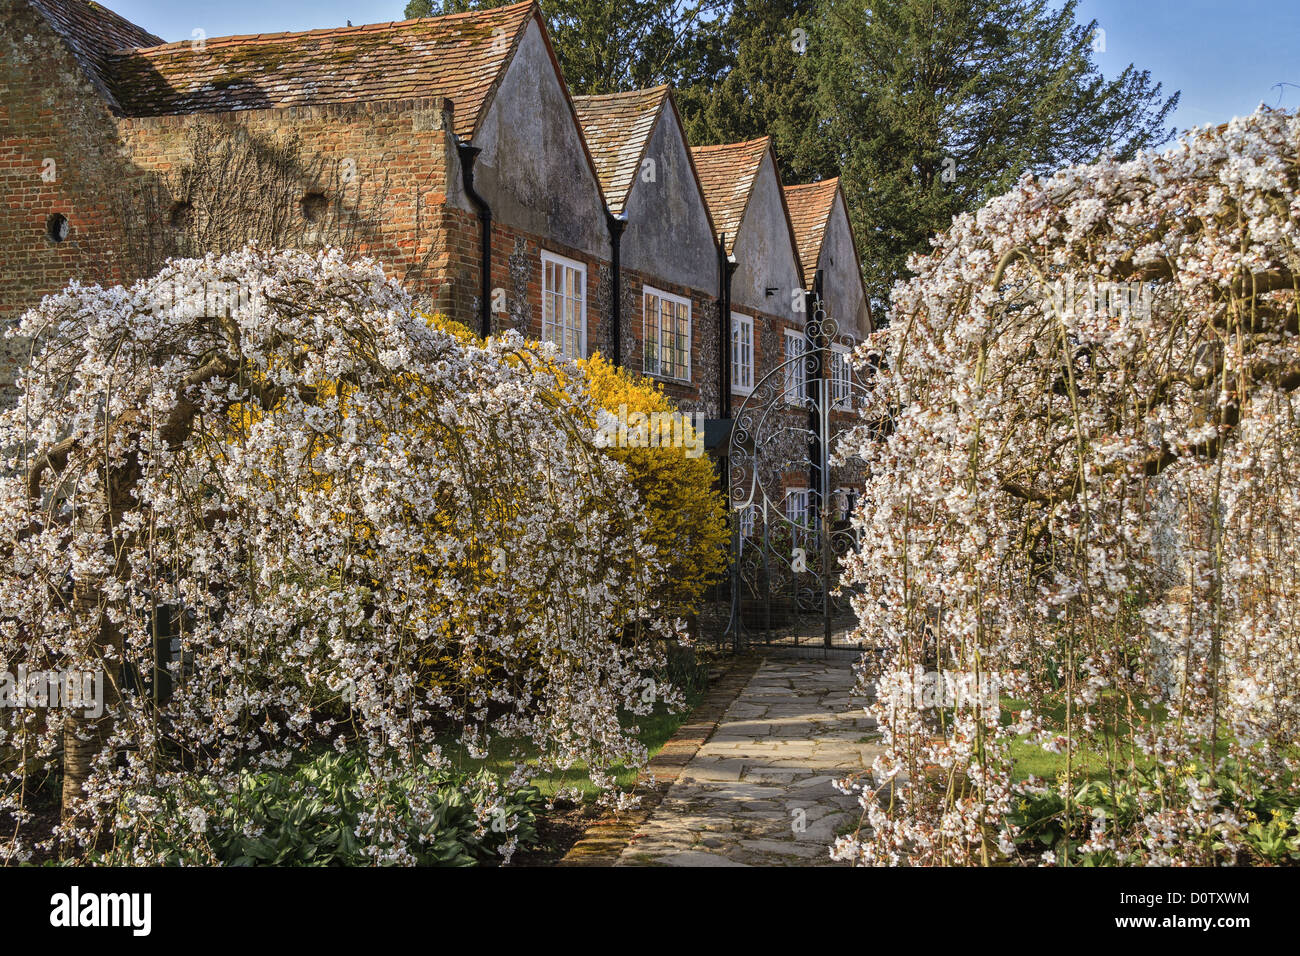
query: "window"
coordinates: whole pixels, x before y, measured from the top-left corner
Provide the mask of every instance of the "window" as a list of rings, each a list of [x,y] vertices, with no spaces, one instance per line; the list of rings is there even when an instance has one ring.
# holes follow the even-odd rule
[[[848,487],[839,487],[832,493],[832,512],[836,521],[845,522],[851,520],[853,510],[857,497],[857,493],[855,489]]]
[[[792,546],[800,548],[807,548],[813,546],[817,519],[815,514],[810,490],[805,487],[788,488],[784,501],[785,516],[792,526],[791,531]]]
[[[584,264],[543,251],[542,330],[542,340],[554,343],[565,358],[574,359],[586,357],[586,310],[585,289],[586,269]]]
[[[690,380],[691,304],[687,299],[647,287],[643,295],[644,323],[644,372],[655,376],[685,381]]]
[[[803,332],[799,330],[786,330],[784,338],[785,380],[785,399],[789,404],[801,405],[805,401],[807,372],[803,357],[806,350],[806,340]]]
[[[850,409],[852,402],[852,372],[849,360],[849,350],[847,346],[839,345],[832,345],[831,372],[832,401],[835,408],[842,409]]]
[[[785,504],[785,517],[798,528],[806,530],[809,526],[809,490],[805,488],[791,488],[786,491]]]
[[[733,392],[749,394],[753,391],[755,362],[754,345],[754,329],[752,317],[732,313],[732,356],[731,383]]]
[[[755,506],[751,504],[737,509],[738,517],[739,535],[742,540],[752,538],[755,528]]]

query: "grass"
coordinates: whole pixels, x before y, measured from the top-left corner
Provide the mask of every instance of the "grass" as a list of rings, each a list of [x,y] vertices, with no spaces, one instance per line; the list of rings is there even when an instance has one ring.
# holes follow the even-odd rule
[[[491,743],[487,758],[471,758],[457,739],[450,737],[443,741],[444,753],[452,759],[456,767],[470,773],[484,768],[503,777],[512,773],[520,755],[528,766],[537,767],[536,748],[526,742],[507,739],[496,739]],[[647,748],[652,759],[686,719],[702,697],[703,690],[686,694],[687,709],[679,713],[672,713],[659,704],[652,714],[641,718],[623,717],[624,727],[640,724],[638,738]],[[564,771],[538,772],[530,781],[547,798],[564,788],[578,788],[586,802],[592,802],[600,793],[587,774],[585,765],[580,763]],[[614,767],[614,774],[619,788],[629,788],[639,776],[639,769],[620,766]]]
[[[1010,744],[1010,752],[1013,762],[1013,780],[1022,781],[1031,776],[1050,782],[1064,776],[1066,771],[1066,755],[1062,753],[1050,753],[1022,738]],[[1105,753],[1098,749],[1076,750],[1072,762],[1072,776],[1080,782],[1086,779],[1103,779],[1109,776],[1107,757]],[[1124,761],[1116,764],[1122,775],[1128,764]]]
[[[1119,698],[1108,700],[1104,692],[1100,707],[1109,710],[1100,723],[1114,730],[1103,733],[1101,740],[1091,741],[1088,747],[1075,749],[1072,756],[1072,776],[1079,781],[1108,778],[1112,764],[1122,777],[1131,763],[1141,767],[1150,766],[1150,757],[1131,747],[1128,737],[1129,724],[1121,710]],[[1048,781],[1064,777],[1066,770],[1066,753],[1049,753],[1023,736],[1011,743],[1010,752],[1014,765],[1013,778],[1019,782],[1031,776]],[[1065,704],[1061,701],[1041,712],[1049,728],[1060,731],[1066,724]],[[1004,697],[1001,702],[1003,724],[1013,723],[1013,715],[1029,706],[1028,702]],[[1159,709],[1151,714],[1155,720],[1163,720],[1163,711]]]
[[[1102,693],[1101,705],[1103,715],[1102,725],[1110,729],[1086,748],[1075,748],[1072,759],[1072,776],[1081,783],[1087,780],[1108,780],[1112,764],[1118,778],[1127,777],[1130,765],[1142,770],[1152,769],[1155,761],[1150,756],[1132,747],[1129,737],[1130,725],[1123,712],[1121,699],[1110,690]],[[1013,762],[1013,780],[1021,781],[1033,776],[1049,782],[1064,778],[1066,767],[1066,753],[1050,753],[1022,736],[1010,744],[1010,752]],[[1065,707],[1062,701],[1043,711],[1047,726],[1059,732],[1065,725]],[[1001,702],[1003,724],[1013,722],[1013,714],[1028,706],[1027,702],[1004,697]],[[1144,712],[1150,720],[1158,723],[1166,720],[1166,708],[1157,705]],[[1226,735],[1218,741],[1217,752],[1220,757],[1228,755],[1230,742]],[[1145,702],[1134,701],[1141,707]]]

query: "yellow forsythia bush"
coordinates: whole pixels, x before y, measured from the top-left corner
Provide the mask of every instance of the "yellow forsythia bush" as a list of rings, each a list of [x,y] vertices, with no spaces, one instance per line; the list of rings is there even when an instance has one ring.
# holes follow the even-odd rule
[[[717,485],[714,465],[702,451],[703,437],[694,432],[688,420],[677,423],[682,441],[661,443],[654,447],[623,447],[616,443],[602,450],[623,464],[646,510],[645,540],[654,546],[667,572],[658,596],[669,614],[688,615],[695,611],[704,592],[725,571],[728,536],[725,501]],[[585,380],[567,383],[567,388],[585,388],[594,404],[616,416],[670,416],[677,410],[659,384],[618,367],[599,354],[577,362]],[[462,339],[475,337],[469,328],[437,314],[428,318],[432,324]]]
[[[684,421],[685,441],[652,447],[607,447],[606,452],[624,464],[645,507],[648,523],[644,538],[655,547],[668,572],[661,598],[670,612],[692,614],[707,587],[724,571],[728,533],[724,498],[717,487],[714,465],[707,456],[699,453],[704,436],[690,433],[691,426]],[[638,412],[648,416],[674,413],[674,406],[658,384],[616,366],[599,354],[580,362],[593,403],[613,414],[633,418]]]

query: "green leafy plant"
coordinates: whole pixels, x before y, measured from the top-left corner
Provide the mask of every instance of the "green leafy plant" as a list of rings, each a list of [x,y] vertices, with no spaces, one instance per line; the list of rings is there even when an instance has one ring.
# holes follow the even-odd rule
[[[1093,822],[1098,823],[1110,834],[1132,833],[1142,829],[1144,814],[1159,809],[1138,800],[1143,787],[1154,787],[1154,778],[1161,770],[1138,771],[1134,780],[1120,779],[1113,786],[1100,779],[1088,780],[1078,788],[1069,808],[1058,786],[1021,794],[1007,819],[1017,830],[1013,841],[1022,853],[1033,856],[1052,849],[1059,861],[1077,865],[1118,865],[1134,862],[1109,850],[1083,850]],[[1212,844],[1220,861],[1293,866],[1300,857],[1300,828],[1295,824],[1300,811],[1300,794],[1288,787],[1269,786],[1242,767],[1229,761],[1215,774],[1190,766],[1174,773],[1175,787],[1185,789],[1194,781],[1201,793],[1215,793],[1214,806],[1249,822],[1243,827],[1229,827]]]
[[[544,801],[538,790],[532,786],[505,790],[496,777],[486,771],[459,778],[425,769],[414,769],[396,780],[380,781],[368,769],[360,753],[323,753],[284,771],[242,772],[237,801],[222,801],[217,797],[224,786],[220,782],[205,777],[191,793],[159,794],[163,815],[172,815],[171,821],[160,820],[153,845],[159,859],[166,864],[274,865],[274,866],[359,866],[374,862],[358,837],[358,830],[365,826],[404,834],[411,848],[413,863],[424,866],[471,866],[492,858],[508,857],[515,847],[538,843],[536,812]],[[180,840],[168,835],[186,828],[161,825],[175,820],[177,814],[189,822],[193,837]],[[474,807],[493,806],[492,813],[482,815]],[[111,850],[101,862],[119,863]]]

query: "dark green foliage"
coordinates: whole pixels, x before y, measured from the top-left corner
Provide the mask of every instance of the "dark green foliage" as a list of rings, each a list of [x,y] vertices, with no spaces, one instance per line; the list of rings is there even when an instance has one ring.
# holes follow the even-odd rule
[[[1103,778],[1089,779],[1080,784],[1068,806],[1057,786],[1022,798],[1007,819],[1020,831],[1014,841],[1020,851],[1035,858],[1050,848],[1059,861],[1084,866],[1130,865],[1135,862],[1108,849],[1084,850],[1085,842],[1097,825],[1110,834],[1142,828],[1144,815],[1160,808],[1139,805],[1139,787],[1120,776],[1111,787]],[[1181,788],[1195,783],[1201,793],[1214,794],[1213,807],[1246,820],[1245,830],[1230,845],[1217,838],[1211,847],[1223,865],[1294,865],[1300,861],[1300,792],[1293,786],[1259,780],[1248,767],[1229,764],[1213,775],[1203,768],[1187,768],[1133,771],[1142,778],[1157,773],[1172,773]]]
[[[542,7],[556,52],[571,92],[578,95],[607,93],[643,88],[666,82],[679,84],[696,79],[690,68],[702,57],[697,48],[702,26],[728,5],[724,0],[696,0],[692,2],[665,2],[661,0],[544,0]],[[517,0],[410,0],[404,11],[409,18],[504,6]]]
[[[1024,172],[1045,172],[1067,164],[1091,161],[1108,151],[1123,158],[1167,140],[1173,132],[1164,126],[1178,98],[1163,96],[1160,85],[1131,65],[1106,80],[1099,72],[1093,47],[1096,24],[1075,21],[1076,0],[1055,8],[1044,0],[826,0],[809,48],[819,77],[818,119],[836,143],[870,293],[876,302],[883,302],[893,281],[904,274],[907,255],[928,250],[928,237],[947,228],[955,214],[972,210],[1011,187]]]
[[[189,864],[306,866],[360,866],[373,864],[356,835],[363,814],[380,813],[393,829],[407,835],[419,866],[471,866],[485,860],[500,859],[496,851],[513,832],[521,848],[537,843],[536,812],[544,802],[535,787],[512,790],[503,802],[500,820],[515,822],[510,832],[490,818],[480,822],[473,809],[499,790],[496,778],[484,771],[463,779],[419,769],[374,794],[363,760],[356,754],[328,752],[280,772],[245,774],[237,805],[218,799],[218,788],[206,781],[200,783],[196,804],[207,812],[206,827],[192,840],[179,841],[161,834],[187,828],[188,815],[178,828],[173,820],[159,820],[159,854],[168,865]],[[179,813],[177,800],[171,794],[160,794],[165,816]],[[186,815],[194,801],[186,801]]]
[[[953,217],[1011,188],[1020,176],[1096,159],[1107,151],[1123,157],[1170,139],[1166,121],[1176,104],[1147,73],[1129,65],[1107,79],[1100,74],[1093,45],[1097,23],[1077,23],[1075,0],[1056,8],[1045,0],[787,0],[767,4],[738,0],[722,31],[731,59],[716,80],[681,94],[690,133],[697,144],[734,141],[771,133],[788,183],[842,174],[875,313],[880,315],[893,281],[904,275],[907,256],[927,250],[929,237],[947,228]],[[798,29],[806,31],[806,53],[797,50]]]
[[[678,92],[679,105],[693,146],[743,141],[770,134],[773,138],[781,173],[787,184],[836,176],[840,159],[831,135],[821,126],[817,106],[818,77],[811,46],[820,0],[734,0],[729,17],[708,25],[698,43],[700,80]]]

